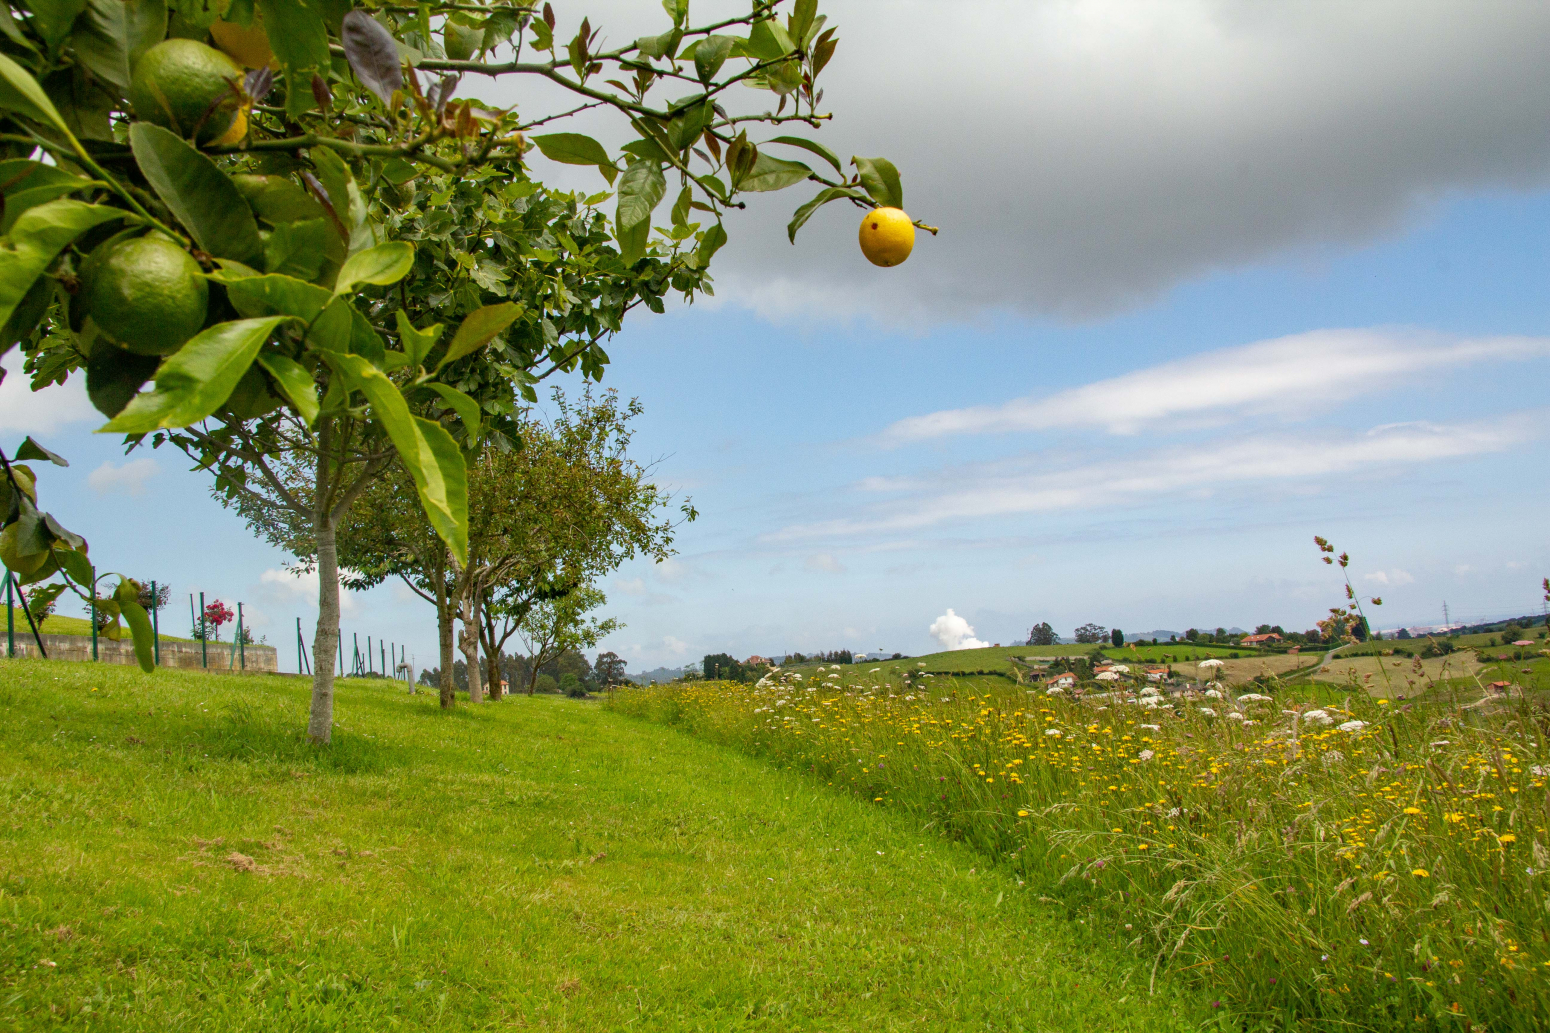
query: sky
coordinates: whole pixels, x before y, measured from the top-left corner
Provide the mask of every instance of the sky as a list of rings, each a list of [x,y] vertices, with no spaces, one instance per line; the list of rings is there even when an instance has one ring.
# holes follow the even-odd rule
[[[942,228],[897,269],[875,269],[858,254],[855,210],[831,204],[789,245],[783,225],[808,188],[765,195],[731,219],[712,298],[633,318],[612,342],[605,384],[644,403],[634,445],[659,482],[700,510],[666,563],[632,562],[601,584],[625,628],[604,642],[638,671],[725,651],[740,656],[844,648],[920,654],[962,642],[1015,643],[1042,620],[1064,635],[1086,621],[1134,631],[1268,624],[1303,630],[1344,598],[1338,572],[1318,562],[1316,533],[1352,554],[1351,577],[1379,628],[1478,616],[1538,612],[1550,558],[1542,526],[1550,337],[1543,286],[1550,274],[1550,135],[1542,130],[1550,96],[1550,8],[1531,4],[940,3],[825,2],[842,41],[823,83],[835,119],[817,135],[842,154],[887,155],[901,168],[909,214]],[[43,476],[44,505],[89,538],[100,566],[171,583],[176,605],[198,591],[237,602],[293,669],[297,618],[311,635],[316,590],[208,495],[208,480],[169,450],[124,456],[73,384],[29,396],[21,376],[0,383],[0,439],[33,433],[73,463]],[[434,611],[399,585],[346,597],[343,631],[404,644],[421,667],[435,661]],[[654,4],[556,4],[562,30],[588,12],[612,42],[663,29]],[[485,88],[483,99],[540,109],[549,99],[526,85]],[[599,190],[592,173],[532,158],[534,175]],[[617,126],[580,126],[616,146]],[[720,10],[696,0],[695,21]]]

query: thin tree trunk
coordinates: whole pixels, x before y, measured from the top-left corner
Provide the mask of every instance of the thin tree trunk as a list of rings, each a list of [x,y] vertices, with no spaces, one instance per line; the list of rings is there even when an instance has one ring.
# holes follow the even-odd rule
[[[437,599],[438,635],[440,667],[440,704],[443,709],[452,709],[455,705],[455,682],[453,674],[454,656],[454,610],[448,595],[444,570],[442,576],[436,581]]]
[[[496,700],[502,699],[504,695],[501,661],[503,643],[496,643],[494,618],[490,616],[489,608],[486,604],[482,624],[482,646],[484,650],[486,666],[486,684],[490,698]]]
[[[338,641],[340,603],[337,558],[336,523],[331,511],[330,501],[332,494],[327,488],[331,474],[328,456],[332,421],[325,419],[319,429],[321,446],[318,459],[314,498],[314,528],[319,586],[319,610],[313,646],[314,674],[308,730],[308,739],[317,745],[330,743],[334,706],[335,652]]]
[[[460,645],[464,654],[468,683],[470,704],[483,703],[482,671],[479,662],[479,634],[481,593],[473,585],[463,596],[461,617],[463,627],[460,637]]]

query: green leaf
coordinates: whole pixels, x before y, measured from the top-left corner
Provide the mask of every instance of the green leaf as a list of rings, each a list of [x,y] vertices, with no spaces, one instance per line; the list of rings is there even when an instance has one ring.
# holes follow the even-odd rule
[[[218,275],[210,278],[225,284],[229,301],[241,316],[249,319],[278,315],[295,317],[310,325],[323,311],[332,299],[332,295],[325,289],[285,275],[270,274],[230,280]]]
[[[681,29],[676,28],[666,33],[656,36],[642,37],[636,40],[636,46],[641,55],[653,59],[672,58],[682,40],[683,33]]]
[[[84,586],[90,586],[94,576],[94,568],[87,554],[72,548],[55,547],[54,552],[55,560],[63,571],[72,579]]]
[[[899,173],[893,164],[885,158],[867,159],[853,156],[852,161],[858,170],[863,188],[879,205],[903,209],[903,194]]]
[[[698,268],[703,269],[707,268],[715,253],[726,243],[728,238],[724,227],[718,222],[705,230],[701,237],[701,241],[696,253],[696,263]]]
[[[0,242],[0,324],[4,324],[28,294],[38,276],[44,272],[62,250],[84,232],[98,225],[116,219],[133,218],[129,213],[117,208],[93,205],[70,199],[60,199],[30,208],[17,219],[6,239]]]
[[[760,151],[751,170],[737,183],[737,188],[742,191],[764,192],[779,190],[808,178],[812,175],[812,170],[805,164],[775,158]]]
[[[135,122],[129,132],[135,160],[157,194],[205,252],[217,257],[230,258],[253,267],[263,263],[263,245],[253,213],[233,182],[210,159],[170,131],[146,122]]]
[[[86,6],[86,0],[30,0],[28,6],[32,12],[32,26],[43,37],[51,51],[57,50],[61,43],[68,37],[77,18]]]
[[[831,187],[821,191],[812,199],[798,208],[788,226],[788,236],[793,244],[798,231],[818,208],[831,201],[842,198],[851,198],[865,201],[865,195],[851,188]]]
[[[156,376],[156,390],[136,396],[125,410],[98,431],[134,434],[185,427],[211,415],[225,403],[269,336],[288,316],[238,320],[217,324],[201,332],[163,362]]]
[[[675,26],[682,26],[688,17],[689,0],[662,0],[662,5],[664,9],[672,19]]]
[[[362,284],[385,286],[396,283],[409,273],[413,266],[415,253],[414,246],[401,240],[377,245],[350,255],[339,272],[334,290],[335,297],[351,294]]]
[[[598,167],[611,185],[618,173],[618,169],[604,147],[590,136],[574,133],[553,133],[531,138],[543,155],[553,161],[574,165],[592,165]]]
[[[446,353],[437,365],[437,370],[485,346],[519,317],[524,309],[522,305],[510,302],[484,306],[471,313],[463,320],[449,345]]]
[[[0,184],[4,190],[4,209],[0,216],[0,234],[7,233],[20,215],[31,208],[92,186],[94,182],[71,174],[56,167],[25,159],[0,161]]]
[[[329,352],[325,356],[330,365],[369,401],[374,417],[387,433],[403,463],[414,479],[423,509],[435,529],[461,563],[467,563],[468,541],[468,520],[466,474],[462,455],[454,439],[438,424],[413,416],[397,385],[362,357]]]
[[[133,68],[140,55],[165,37],[168,17],[165,0],[89,0],[85,13],[72,36],[76,55],[97,77],[114,85],[121,94],[127,93]]]
[[[92,350],[86,366],[86,386],[89,399],[95,408],[109,418],[117,416],[133,399],[143,385],[153,377],[159,364],[158,357],[139,355],[107,344],[100,344]]]
[[[330,243],[337,243],[337,235],[333,233],[325,217],[276,224],[265,242],[265,268],[267,272],[287,275],[311,282],[317,278],[326,260]]]
[[[643,137],[631,141],[621,146],[621,150],[638,158],[665,163],[670,160],[669,153],[653,137]]]
[[[347,164],[331,148],[321,146],[310,149],[308,153],[314,165],[317,177],[328,196],[329,202],[345,231],[345,241],[351,253],[373,246],[377,243],[374,231],[368,220],[365,202]]]
[[[422,385],[435,392],[455,411],[465,427],[465,443],[471,447],[480,437],[481,413],[477,402],[463,392],[444,384],[432,382]]]
[[[797,0],[792,13],[789,17],[788,25],[789,35],[798,45],[804,44],[809,32],[813,25],[817,10],[817,0]]]
[[[661,165],[652,161],[638,161],[627,167],[618,185],[618,201],[616,225],[625,263],[630,266],[644,254],[645,238],[639,236],[639,230],[643,225],[649,234],[649,221],[652,213],[665,194],[666,184]]]
[[[48,462],[61,467],[68,467],[70,463],[62,457],[37,443],[32,437],[28,436],[18,448],[11,461],[25,461],[34,459]]]
[[[130,630],[138,664],[142,670],[149,673],[154,669],[154,637],[152,625],[147,613],[139,602],[139,583],[123,577],[113,594],[113,598]]]
[[[693,58],[699,80],[703,83],[709,84],[723,65],[730,54],[734,41],[733,37],[721,35],[711,35],[701,39],[695,47]]]
[[[745,52],[760,61],[768,61],[777,60],[792,52],[796,48],[786,29],[773,19],[765,19],[756,22],[751,26],[748,40],[744,47]]]
[[[303,69],[328,68],[330,57],[323,5],[313,0],[257,0],[274,56],[287,69],[287,81],[296,84],[307,82],[311,78],[298,75]],[[293,86],[292,92],[308,93],[304,86]]]
[[[417,366],[422,365],[442,333],[443,325],[438,323],[423,329],[415,328],[405,312],[400,308],[395,314],[400,343],[408,365]]]
[[[38,83],[23,67],[4,54],[0,54],[0,110],[11,111],[37,122],[53,126],[73,142],[73,135],[57,109]]]
[[[274,380],[293,408],[309,427],[314,424],[319,413],[319,400],[314,378],[303,366],[282,354],[260,351],[256,361]]]
[[[768,143],[778,143],[801,148],[821,157],[835,168],[836,172],[843,175],[843,169],[841,161],[833,151],[822,144],[804,138],[792,136],[782,136],[771,139]]]

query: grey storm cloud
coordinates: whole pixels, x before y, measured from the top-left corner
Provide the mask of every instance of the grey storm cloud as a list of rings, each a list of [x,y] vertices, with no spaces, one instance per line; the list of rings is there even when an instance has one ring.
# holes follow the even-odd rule
[[[881,313],[896,319],[960,318],[995,309],[1075,319],[1097,317],[1146,303],[1183,281],[1219,270],[1372,241],[1399,232],[1457,190],[1541,188],[1550,172],[1550,138],[1542,124],[1550,89],[1550,4],[1370,0],[1359,4],[1091,0],[1087,2],[885,0],[830,0],[820,6],[840,28],[840,47],[822,82],[835,121],[816,134],[844,154],[887,155],[902,169],[910,214],[943,228],[940,237],[919,239],[911,262],[887,273],[866,265],[854,243],[859,214],[836,203],[818,214],[791,247],[783,224],[810,191],[805,185],[760,198],[732,219],[732,239],[718,273],[719,295],[777,317],[803,311]],[[662,28],[659,5],[641,0],[569,1],[559,7],[562,32],[585,12],[613,44]],[[742,6],[696,0],[693,21],[700,23]],[[759,107],[765,95],[748,92],[738,108]],[[560,171],[535,157],[541,176]]]

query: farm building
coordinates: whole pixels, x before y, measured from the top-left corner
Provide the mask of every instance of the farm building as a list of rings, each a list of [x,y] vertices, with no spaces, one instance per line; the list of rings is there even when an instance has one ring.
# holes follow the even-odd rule
[[[1245,636],[1241,641],[1244,646],[1270,646],[1280,644],[1283,640],[1281,635],[1272,633]]]
[[[1069,689],[1075,687],[1077,680],[1075,675],[1068,672],[1060,674],[1048,679],[1043,683],[1046,690],[1055,689]]]

